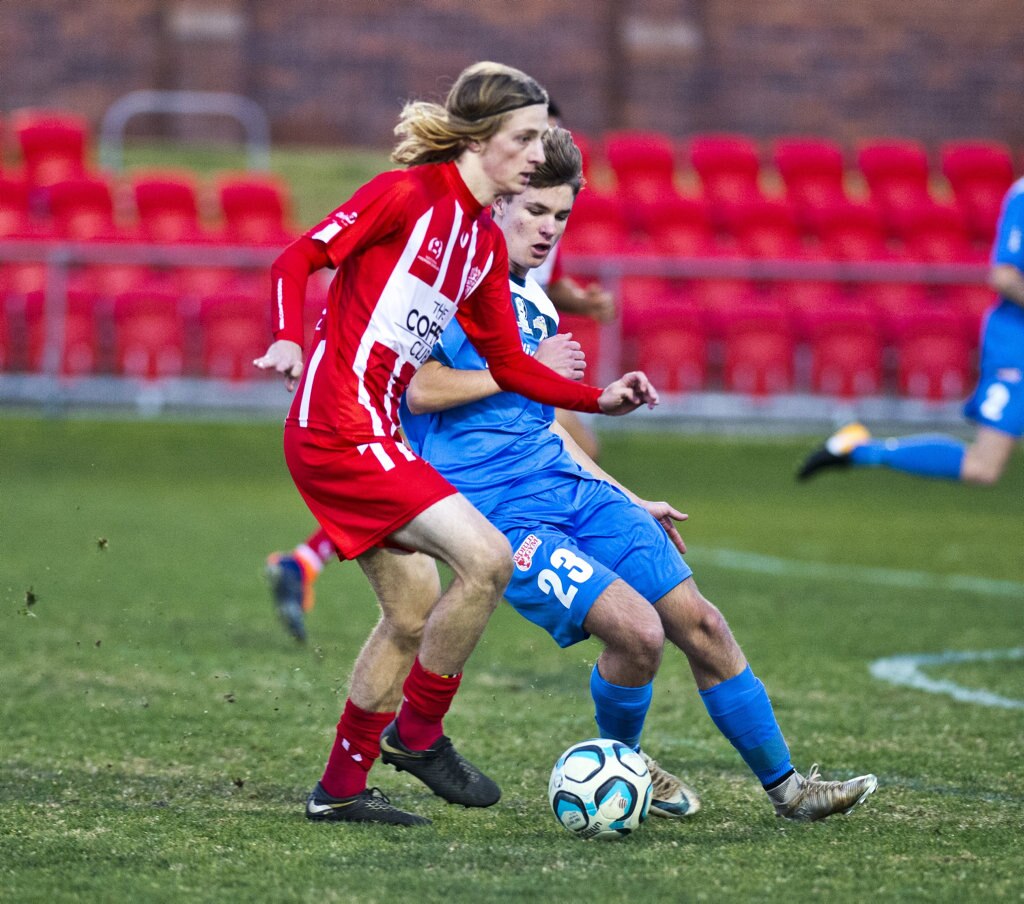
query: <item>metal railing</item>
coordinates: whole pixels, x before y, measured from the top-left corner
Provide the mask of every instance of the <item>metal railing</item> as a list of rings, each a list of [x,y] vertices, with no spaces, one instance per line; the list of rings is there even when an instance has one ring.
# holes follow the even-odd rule
[[[101,123],[99,137],[99,153],[101,165],[110,170],[120,170],[123,165],[124,134],[128,123],[136,115],[157,113],[184,116],[228,116],[239,122],[245,131],[248,165],[250,169],[267,170],[270,162],[270,128],[268,116],[257,103],[241,95],[225,92],[138,90],[125,95],[113,103],[106,112]]]
[[[0,264],[42,262],[46,269],[44,301],[45,342],[40,370],[33,373],[0,373],[0,403],[35,405],[56,411],[75,406],[128,406],[146,414],[169,409],[238,409],[278,413],[287,405],[287,397],[277,381],[258,380],[235,382],[220,379],[179,377],[148,380],[112,375],[65,377],[61,372],[70,271],[77,267],[110,264],[174,268],[219,267],[259,271],[267,271],[278,249],[221,245],[205,246],[86,242],[74,243],[5,239],[0,240]],[[747,259],[694,259],[630,255],[621,257],[576,255],[565,259],[566,273],[596,275],[614,294],[624,278],[635,276],[687,279],[734,277],[769,283],[780,280],[829,280],[841,283],[909,282],[927,285],[983,285],[988,271],[984,265],[873,262],[778,261]],[[753,401],[731,393],[693,393],[662,406],[660,413],[702,420],[728,419],[829,420],[835,413],[837,400],[798,393]],[[872,413],[876,420],[952,422],[959,419],[959,405],[887,397],[857,400],[858,411]],[[621,372],[622,326],[620,320],[602,327],[603,356],[597,382],[608,382]]]

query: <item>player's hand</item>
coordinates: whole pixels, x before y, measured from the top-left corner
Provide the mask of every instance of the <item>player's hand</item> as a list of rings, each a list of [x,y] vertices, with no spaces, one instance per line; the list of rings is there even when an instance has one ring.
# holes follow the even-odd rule
[[[566,378],[578,381],[582,379],[585,368],[585,355],[579,342],[572,339],[572,333],[565,333],[552,336],[543,340],[538,346],[535,357],[539,361]]]
[[[302,349],[300,345],[290,340],[277,340],[271,344],[265,354],[261,357],[254,359],[253,364],[263,370],[273,370],[285,376],[285,386],[289,392],[293,392],[303,371],[303,362]]]
[[[681,522],[688,519],[688,515],[680,512],[665,501],[656,501],[640,500],[640,505],[660,523],[679,552],[685,555],[686,546],[674,522]]]
[[[633,371],[626,374],[607,386],[598,398],[598,404],[602,413],[609,415],[623,415],[633,411],[645,403],[651,410],[658,404],[659,396],[644,373],[640,371]]]
[[[616,317],[616,307],[614,299],[611,293],[597,282],[588,284],[584,289],[583,294],[587,312],[592,318],[600,323],[611,323]]]

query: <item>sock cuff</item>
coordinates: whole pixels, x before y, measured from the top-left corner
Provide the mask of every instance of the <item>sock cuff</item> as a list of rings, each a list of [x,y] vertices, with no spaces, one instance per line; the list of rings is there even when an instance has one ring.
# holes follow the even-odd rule
[[[601,695],[607,699],[620,703],[649,703],[653,695],[653,681],[639,686],[623,686],[612,684],[601,676],[597,664],[595,664],[591,674],[591,690],[599,689]]]
[[[293,551],[293,555],[303,569],[307,578],[315,577],[319,574],[323,567],[323,561],[308,544],[304,543],[297,546]]]

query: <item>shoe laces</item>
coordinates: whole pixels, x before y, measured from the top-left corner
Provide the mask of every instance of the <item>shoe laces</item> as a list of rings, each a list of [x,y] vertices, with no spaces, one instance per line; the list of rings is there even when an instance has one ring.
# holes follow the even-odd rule
[[[451,779],[467,782],[474,781],[477,777],[476,769],[455,750],[451,740],[448,736],[442,735],[437,743],[436,754],[439,762],[446,771]]]
[[[647,766],[652,782],[654,799],[667,799],[680,790],[680,782],[651,757],[642,752],[641,754]]]
[[[379,787],[372,787],[367,789],[363,792],[368,804],[375,809],[388,809],[392,807],[390,799]]]

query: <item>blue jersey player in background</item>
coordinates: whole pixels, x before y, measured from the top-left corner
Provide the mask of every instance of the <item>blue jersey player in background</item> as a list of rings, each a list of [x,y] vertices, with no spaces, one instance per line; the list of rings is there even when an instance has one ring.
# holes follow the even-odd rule
[[[818,779],[816,766],[806,778],[795,771],[764,686],[752,671],[720,612],[699,591],[681,553],[686,551],[674,523],[686,517],[667,503],[641,500],[604,473],[555,422],[552,409],[498,389],[481,358],[457,324],[446,329],[430,360],[418,371],[402,401],[401,425],[410,445],[445,476],[509,539],[515,563],[506,598],[521,614],[546,630],[563,648],[593,635],[605,645],[590,675],[598,733],[638,749],[666,639],[685,656],[711,718],[760,780],[780,817],[811,821],[849,810],[873,792],[878,782],[872,774],[837,783]],[[545,160],[522,195],[497,198],[492,213],[505,234],[510,257],[512,290],[523,346],[549,365],[579,378],[583,364],[576,343],[557,335],[557,311],[527,272],[544,261],[561,235],[582,181],[580,154],[567,131],[555,128],[545,135]],[[652,811],[664,816],[684,816],[700,807],[695,793],[651,761],[655,783]]]
[[[947,435],[923,434],[894,438],[873,439],[865,427],[858,423],[847,424],[808,457],[797,474],[803,480],[827,467],[883,467],[921,476],[986,485],[995,484],[1003,474],[1014,447],[1024,433],[1024,178],[1013,183],[1004,199],[994,247],[989,281],[999,300],[986,314],[982,330],[979,382],[964,407],[964,415],[977,425],[976,438],[969,444]]]

